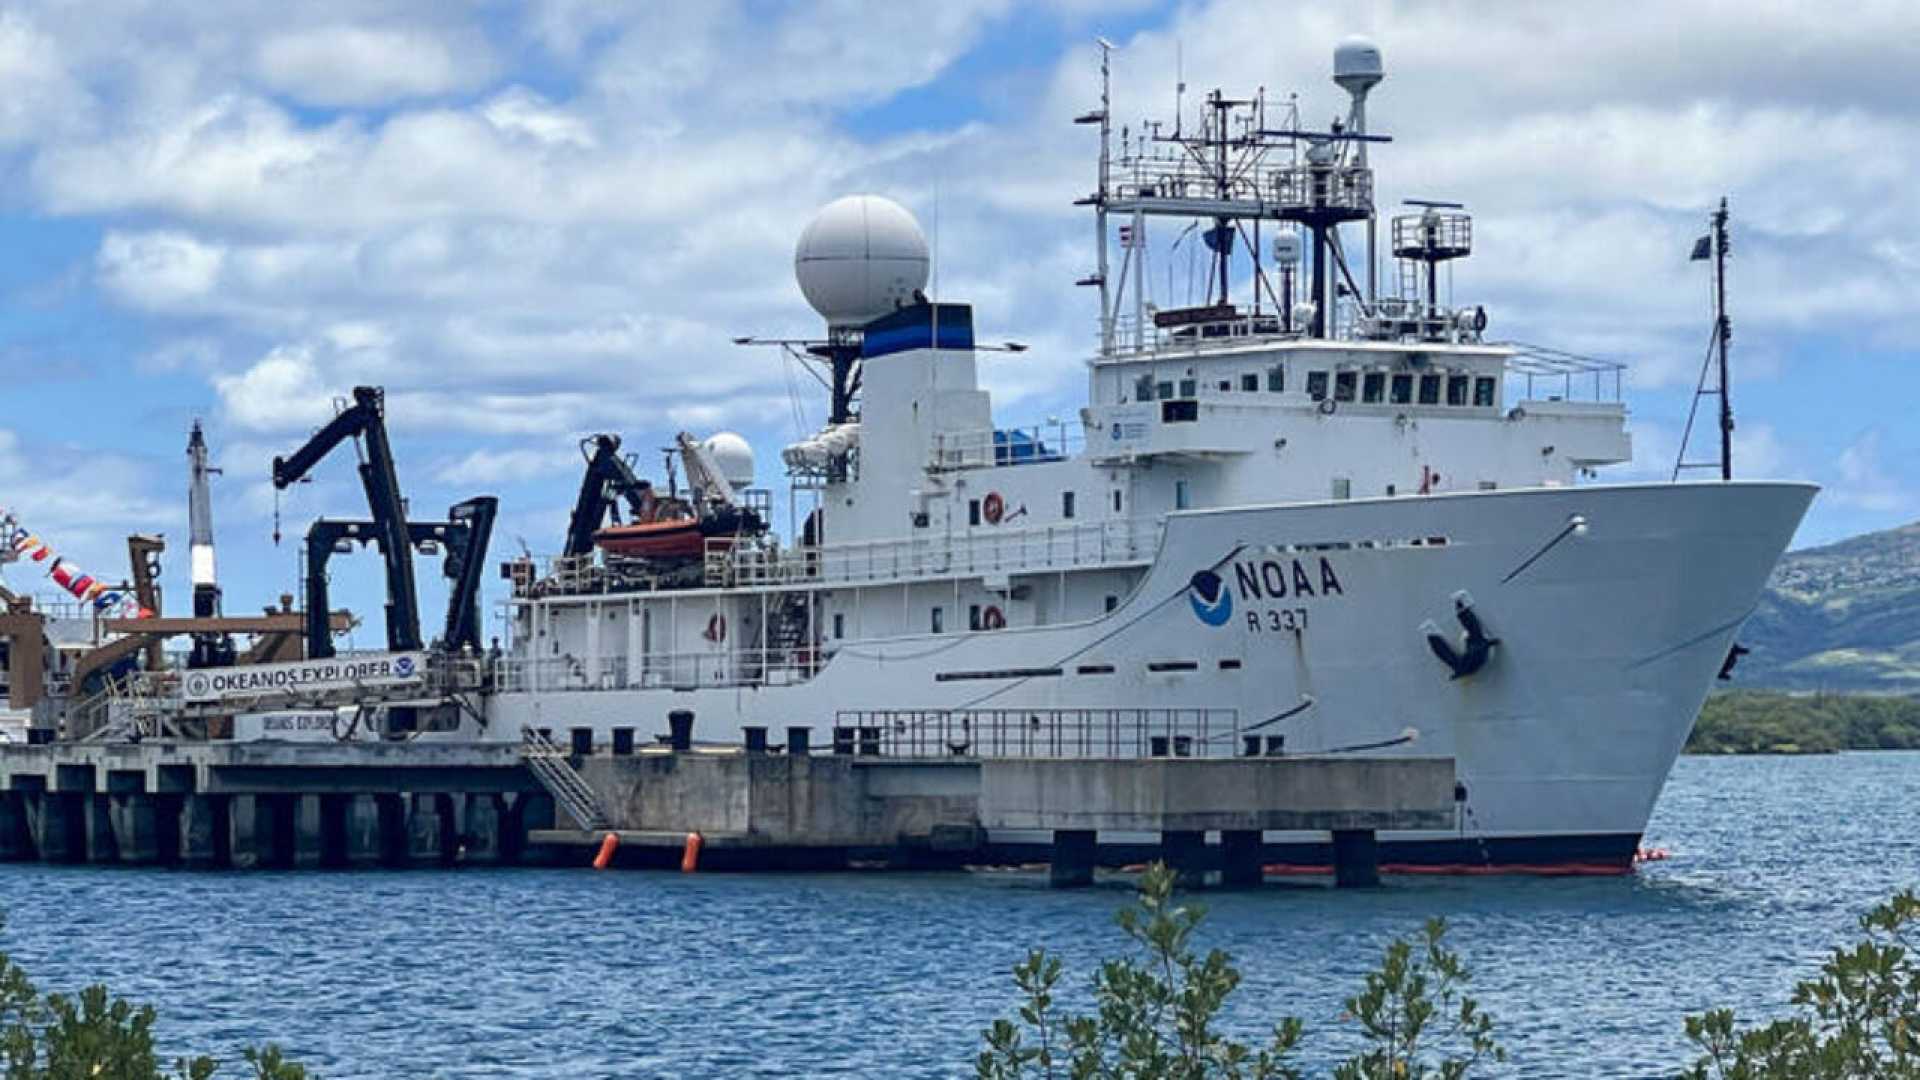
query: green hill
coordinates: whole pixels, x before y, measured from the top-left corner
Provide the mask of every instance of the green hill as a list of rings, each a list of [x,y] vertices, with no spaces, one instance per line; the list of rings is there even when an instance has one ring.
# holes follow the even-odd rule
[[[1734,685],[1780,689],[1920,693],[1920,522],[1896,529],[1862,535],[1829,545],[1787,553],[1777,568],[1756,612],[1739,637],[1753,652],[1739,665]]]

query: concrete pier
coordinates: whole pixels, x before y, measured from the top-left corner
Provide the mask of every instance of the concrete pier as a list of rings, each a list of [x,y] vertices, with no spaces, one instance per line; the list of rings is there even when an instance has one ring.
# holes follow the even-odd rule
[[[160,861],[157,813],[153,797],[142,794],[116,794],[102,797],[108,801],[108,815],[115,849],[121,862],[132,865],[151,865]]]
[[[456,856],[460,862],[478,865],[496,864],[503,860],[502,825],[504,815],[504,797],[496,793],[471,793],[464,796],[464,809]]]
[[[386,861],[387,855],[380,804],[376,796],[365,794],[344,795],[340,806],[343,862],[349,867],[364,868],[377,866]]]
[[[0,791],[0,861],[19,861],[33,858],[35,854],[27,819],[24,794],[11,791]]]
[[[417,794],[412,797],[413,803],[409,816],[407,857],[413,862],[423,864],[443,864],[451,861],[453,829],[446,797],[433,794]]]
[[[228,864],[230,848],[227,797],[190,794],[181,799],[177,818],[179,862],[191,868],[210,868]]]
[[[35,828],[35,848],[41,860],[58,863],[85,861],[88,851],[85,834],[84,807],[85,796],[70,792],[43,791],[31,800],[29,812]]]
[[[296,868],[423,864],[443,865],[456,857],[487,864],[515,861],[525,853],[524,821],[552,824],[552,803],[512,746],[495,744],[427,745],[416,744],[154,743],[0,746],[0,859],[217,868]]]
[[[325,831],[322,810],[322,796],[313,794],[299,794],[286,796],[285,811],[288,815],[289,848],[290,864],[294,869],[317,869],[323,864],[325,855]]]
[[[82,795],[85,856],[86,861],[97,863],[107,863],[117,861],[119,856],[112,825],[110,796],[101,794]]]
[[[678,866],[689,832],[702,835],[701,870],[840,869],[850,865],[933,868],[1051,858],[1050,882],[1063,888],[1091,884],[1096,868],[1162,858],[1191,886],[1214,880],[1239,888],[1261,882],[1265,831],[1316,832],[1331,837],[1338,885],[1378,884],[1376,830],[1447,829],[1456,825],[1451,758],[1259,757],[1038,758],[897,757],[878,752],[868,730],[853,728],[836,753],[793,753],[806,742],[736,748],[648,746],[617,754],[592,748],[563,771],[513,745],[410,743],[92,743],[0,747],[0,858],[199,867],[316,869],[338,867],[493,865],[552,860],[587,862],[603,833],[555,827],[598,816],[620,834],[620,864]],[[545,783],[567,794],[564,817]]]
[[[1376,883],[1373,831],[1454,827],[1453,761],[1445,758],[1041,759],[893,758],[847,752],[806,757],[743,752],[648,750],[633,755],[586,757],[579,770],[621,836],[622,859],[629,865],[676,865],[688,832],[702,834],[702,869],[825,868],[853,861],[932,866],[1031,859],[1035,842],[996,842],[1009,833],[1044,835],[1052,883],[1065,888],[1090,884],[1097,866],[1139,861],[1140,835],[1159,837],[1156,853],[1195,886],[1216,875],[1226,885],[1247,886],[1262,880],[1263,831],[1316,831],[1351,838],[1336,846],[1340,884]],[[530,830],[533,842],[572,848],[579,862],[588,859],[601,836],[568,829]]]

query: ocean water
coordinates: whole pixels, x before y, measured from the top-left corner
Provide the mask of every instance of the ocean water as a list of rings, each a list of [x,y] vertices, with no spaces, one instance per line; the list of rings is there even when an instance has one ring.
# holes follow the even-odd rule
[[[1042,876],[1012,873],[737,876],[571,870],[208,873],[0,864],[4,947],[48,990],[104,981],[121,994],[158,1005],[168,1048],[223,1053],[270,1038],[327,1077],[969,1076],[981,1027],[1013,1007],[1009,968],[1035,943],[1065,954],[1069,990],[1081,995],[1097,961],[1124,948],[1111,916],[1131,895],[1120,878],[1083,891],[1049,891]],[[1306,1020],[1305,1061],[1318,1072],[1356,1041],[1340,1005],[1388,940],[1442,914],[1513,1059],[1490,1076],[1667,1076],[1689,1060],[1681,1016],[1722,1004],[1756,1017],[1784,1011],[1792,981],[1813,971],[1829,947],[1854,938],[1856,916],[1899,887],[1920,884],[1920,753],[1882,753],[1803,758],[1688,758],[1679,762],[1647,837],[1673,857],[1614,879],[1396,878],[1381,890],[1340,892],[1301,883],[1209,894],[1200,945],[1229,950],[1246,978],[1229,1004],[1228,1030],[1254,1039],[1282,1014]]]

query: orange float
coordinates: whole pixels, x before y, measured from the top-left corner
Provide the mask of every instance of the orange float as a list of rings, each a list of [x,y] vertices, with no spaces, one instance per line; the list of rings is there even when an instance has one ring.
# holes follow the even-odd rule
[[[690,832],[686,839],[681,862],[681,872],[686,873],[696,872],[704,840],[699,832]]]
[[[592,865],[595,870],[604,870],[609,867],[619,844],[618,834],[609,831],[604,837],[593,860]]]

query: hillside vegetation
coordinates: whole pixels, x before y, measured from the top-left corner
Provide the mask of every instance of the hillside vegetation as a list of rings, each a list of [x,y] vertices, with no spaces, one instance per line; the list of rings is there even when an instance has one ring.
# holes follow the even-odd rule
[[[1735,679],[1742,685],[1782,689],[1920,693],[1920,522],[1896,529],[1862,535],[1827,546],[1788,553],[1781,560],[1758,607],[1739,637],[1753,652],[1742,661]]]
[[[1689,753],[1822,753],[1843,750],[1920,749],[1920,699],[1867,694],[1790,694],[1744,691],[1716,694],[1708,699],[1686,747]]]

